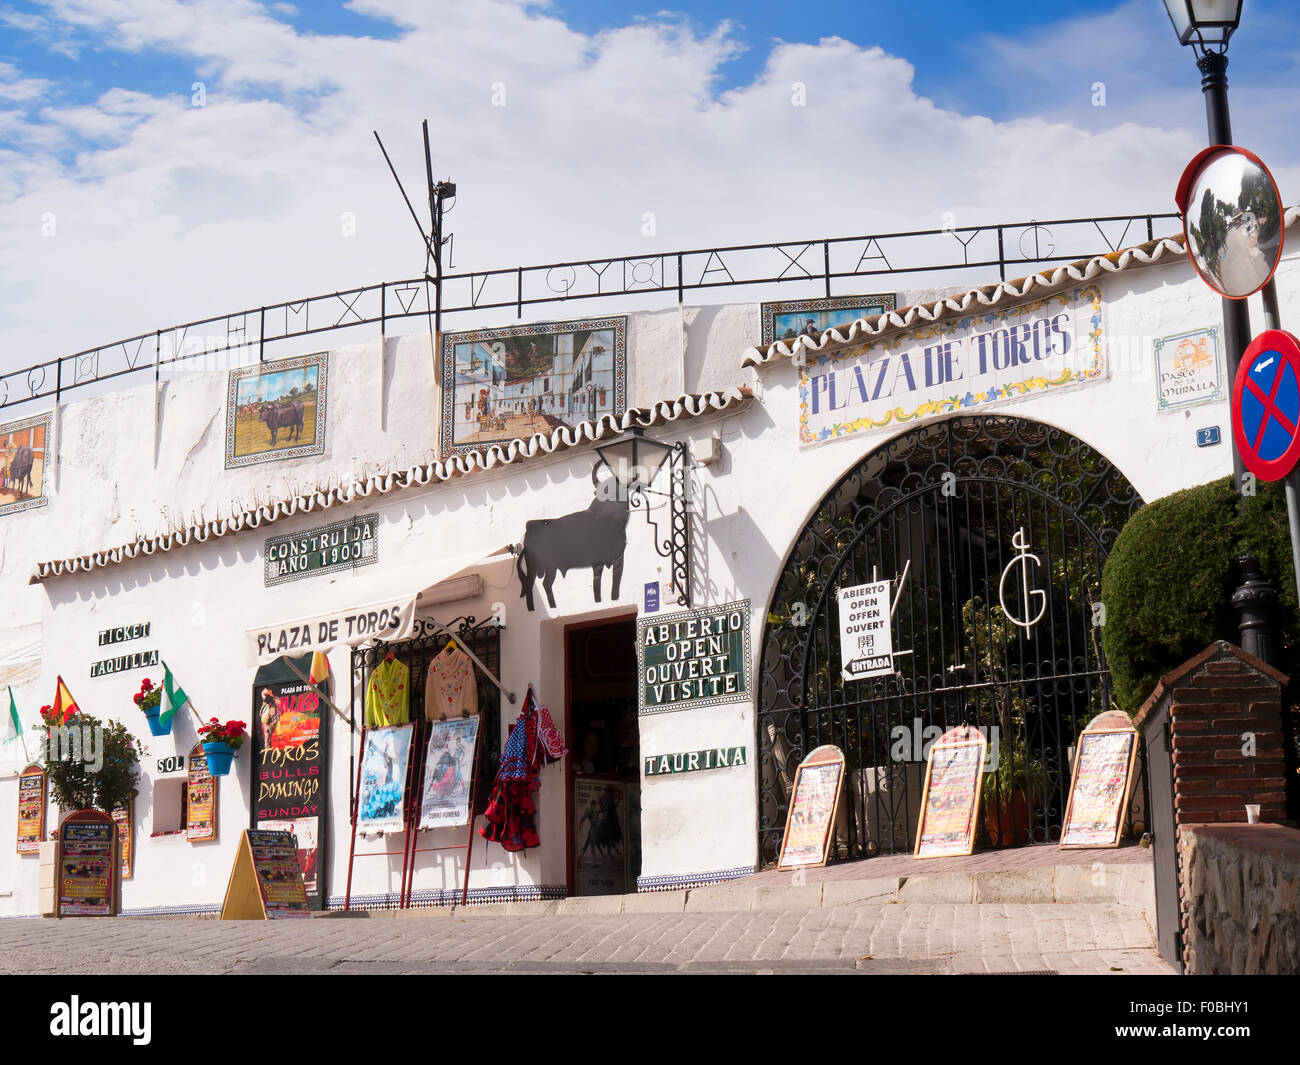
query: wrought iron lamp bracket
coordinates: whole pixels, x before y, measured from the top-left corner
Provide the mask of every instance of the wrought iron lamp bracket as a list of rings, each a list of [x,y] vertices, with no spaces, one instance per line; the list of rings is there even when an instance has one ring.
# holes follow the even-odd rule
[[[690,511],[691,482],[689,474],[690,464],[685,443],[679,441],[671,447],[670,455],[666,463],[671,480],[671,488],[667,494],[637,483],[629,487],[629,509],[643,509],[653,534],[653,542],[657,554],[670,560],[673,587],[677,590],[677,604],[690,608],[691,604]],[[647,495],[657,495],[669,499],[669,512],[666,531],[652,515]]]

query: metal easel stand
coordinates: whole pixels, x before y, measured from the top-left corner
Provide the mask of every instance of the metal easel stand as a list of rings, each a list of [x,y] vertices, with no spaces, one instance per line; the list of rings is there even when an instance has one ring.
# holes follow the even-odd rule
[[[481,745],[476,735],[474,756],[468,788],[468,822],[466,843],[418,848],[418,834],[422,831],[438,831],[436,828],[422,829],[418,823],[422,815],[423,778],[428,771],[427,760],[428,734],[432,731],[430,722],[423,722],[420,733],[421,747],[418,776],[421,782],[418,801],[410,805],[410,819],[406,829],[407,855],[404,861],[404,874],[398,909],[410,909],[411,904],[416,854],[453,850],[462,850],[466,853],[460,906],[467,905],[468,885],[472,855],[475,816],[474,809],[477,781],[481,758]],[[443,826],[449,828],[460,826]]]
[[[364,767],[365,738],[369,730],[363,723],[360,744],[363,757],[359,761],[356,774],[354,795],[351,806],[351,834],[344,906],[344,911],[350,911],[351,889],[354,862],[359,857],[381,856],[386,857],[401,854],[404,858],[399,884],[405,883],[407,871],[406,861],[409,848],[409,827],[411,823],[412,780],[416,760],[408,756],[405,792],[403,798],[404,808],[402,849],[377,851],[358,855],[355,849],[357,832],[361,777]],[[402,891],[399,886],[398,908],[401,908]]]

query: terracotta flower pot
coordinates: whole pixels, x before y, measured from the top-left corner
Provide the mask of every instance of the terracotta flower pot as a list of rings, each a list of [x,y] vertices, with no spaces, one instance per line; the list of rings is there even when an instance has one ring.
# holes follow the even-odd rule
[[[984,805],[985,828],[992,846],[1007,846],[1027,844],[1030,839],[1028,794],[1024,789],[1017,788],[1008,796],[1004,796],[1000,802],[995,794],[986,795]]]

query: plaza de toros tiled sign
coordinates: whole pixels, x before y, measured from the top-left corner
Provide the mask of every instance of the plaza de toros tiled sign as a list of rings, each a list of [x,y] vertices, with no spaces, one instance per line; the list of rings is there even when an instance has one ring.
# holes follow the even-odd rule
[[[1107,370],[1101,290],[1094,284],[1007,308],[944,320],[870,343],[819,356],[809,354],[799,376],[799,443],[808,446],[877,429],[891,428],[954,411],[973,409],[1104,378]]]

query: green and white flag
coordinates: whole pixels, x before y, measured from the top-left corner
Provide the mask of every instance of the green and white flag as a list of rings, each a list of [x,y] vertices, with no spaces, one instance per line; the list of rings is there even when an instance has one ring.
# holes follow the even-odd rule
[[[8,690],[9,700],[9,710],[0,729],[0,751],[7,750],[10,744],[15,740],[21,741],[23,750],[23,756],[27,758],[25,740],[22,723],[16,705],[11,686]]]
[[[176,711],[185,709],[189,704],[189,698],[177,682],[164,660],[162,664],[164,669],[164,675],[162,687],[162,696],[160,704],[159,722],[163,727],[168,725]]]

